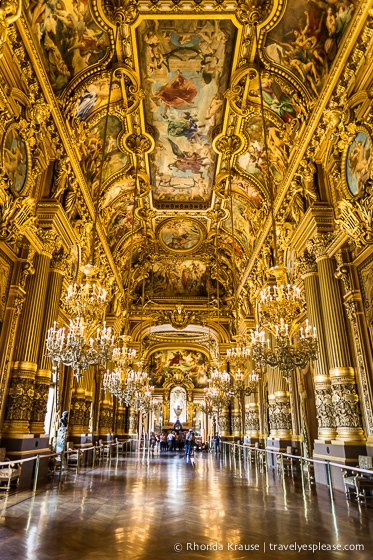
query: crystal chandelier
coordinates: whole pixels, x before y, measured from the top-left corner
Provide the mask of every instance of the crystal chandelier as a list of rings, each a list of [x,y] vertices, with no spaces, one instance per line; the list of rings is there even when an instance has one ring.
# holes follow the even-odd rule
[[[86,325],[84,320],[79,316],[69,322],[71,323],[65,333],[65,327],[57,328],[56,322],[48,331],[46,342],[46,357],[52,358],[52,365],[55,370],[61,363],[72,368],[74,372],[75,377],[80,380],[85,370],[91,365],[100,365],[105,366],[111,360],[114,343],[114,338],[111,327],[107,328],[104,321],[102,328],[98,327],[96,331],[96,336],[88,338],[86,334]]]
[[[71,316],[83,317],[87,322],[97,321],[102,319],[107,302],[107,290],[101,286],[99,282],[92,279],[98,272],[97,268],[89,264],[80,268],[86,276],[86,281],[80,285],[74,284],[68,286],[67,293],[64,299],[65,308]]]
[[[295,371],[297,367],[304,369],[308,363],[317,359],[318,351],[318,343],[316,333],[316,328],[311,326],[307,319],[305,329],[301,328],[299,336],[294,337],[294,342],[292,342],[289,325],[282,319],[280,319],[280,324],[275,326],[275,343],[273,348],[269,339],[265,340],[265,331],[257,325],[256,330],[251,333],[252,339],[251,347],[253,360],[260,366],[269,366],[273,368],[278,368],[288,382],[290,379],[291,373]]]
[[[127,406],[135,408],[136,412],[141,412],[147,415],[153,404],[153,393],[154,387],[150,385],[150,376],[142,368],[142,361],[136,363],[136,369],[127,370],[121,366],[117,366],[112,372],[108,371],[104,374],[103,383],[103,388],[109,391],[113,396],[117,397],[120,403],[124,402]]]
[[[231,387],[231,376],[226,371],[220,372],[218,363],[210,368],[210,378],[208,378],[209,387],[205,388],[205,393],[204,402],[201,407],[201,410],[211,416],[218,412],[223,408],[229,406],[232,398]]]
[[[136,363],[137,368],[136,370],[132,369],[129,373],[126,379],[127,391],[126,398],[125,398],[127,406],[133,407],[138,412],[145,414],[149,411],[151,404],[154,386],[149,386],[150,378],[147,372],[143,371],[142,366],[142,361]]]

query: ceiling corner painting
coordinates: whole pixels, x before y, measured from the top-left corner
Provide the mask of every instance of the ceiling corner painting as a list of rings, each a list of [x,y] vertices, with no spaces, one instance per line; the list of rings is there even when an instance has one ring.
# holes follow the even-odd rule
[[[95,23],[90,3],[85,0],[67,0],[52,2],[41,0],[28,3],[27,13],[32,31],[36,37],[49,77],[54,92],[59,95],[66,86],[76,75],[102,60],[108,50],[109,42],[108,34]]]
[[[142,86],[145,92],[145,115],[147,123],[152,127],[156,147],[150,157],[154,200],[177,201],[208,201],[211,196],[216,157],[211,146],[213,129],[223,121],[224,93],[228,87],[233,54],[236,30],[230,19],[183,19],[142,21],[137,30],[140,71],[142,78]]]
[[[156,387],[162,387],[165,381],[172,378],[176,375],[179,383],[183,384],[183,379],[193,383],[195,388],[202,388],[207,386],[207,370],[208,362],[207,358],[202,352],[191,350],[173,348],[171,349],[160,350],[153,353],[150,357],[150,362],[149,373],[151,377],[151,383]]]
[[[340,42],[352,17],[356,0],[294,0],[288,3],[284,16],[277,26],[268,35],[265,49],[269,58],[276,63],[284,67],[295,75],[309,91],[312,96],[317,96],[325,81],[332,63],[337,53]]]

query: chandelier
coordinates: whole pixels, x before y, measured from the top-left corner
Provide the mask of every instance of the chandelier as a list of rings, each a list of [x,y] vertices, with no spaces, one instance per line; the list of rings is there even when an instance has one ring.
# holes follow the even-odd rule
[[[153,404],[153,393],[154,387],[150,385],[150,376],[142,368],[142,361],[136,363],[136,369],[127,370],[121,366],[117,366],[112,372],[108,371],[104,374],[103,383],[103,388],[119,399],[120,405],[124,402],[126,406],[133,407],[136,411],[145,414],[149,412]]]
[[[318,351],[318,344],[316,332],[316,328],[311,326],[307,319],[305,329],[301,328],[299,335],[295,336],[293,342],[290,336],[289,325],[282,319],[280,319],[280,324],[276,326],[275,343],[273,348],[269,339],[265,340],[265,331],[257,325],[256,330],[251,333],[252,338],[251,347],[253,360],[260,366],[268,366],[279,369],[285,379],[289,382],[291,374],[298,368],[304,369],[308,363],[317,359]]]
[[[105,308],[107,304],[107,290],[101,286],[98,281],[94,282],[93,277],[97,274],[98,270],[95,266],[88,264],[81,267],[81,271],[85,274],[87,278],[86,282],[79,285],[75,284],[68,286],[67,293],[64,299],[65,307],[69,314],[73,316],[83,317],[88,322],[96,321],[101,319],[104,313]]]
[[[98,327],[96,331],[96,336],[88,338],[86,335],[86,324],[82,317],[77,317],[71,320],[66,333],[64,327],[58,329],[56,323],[48,330],[46,342],[46,357],[52,358],[52,365],[54,370],[61,363],[72,368],[74,372],[75,377],[80,380],[85,370],[92,365],[100,365],[104,366],[111,360],[114,343],[114,338],[111,327],[107,328],[104,321],[102,328]]]
[[[218,363],[210,368],[210,378],[207,379],[209,386],[203,390],[205,391],[204,401],[201,406],[201,410],[211,416],[218,412],[223,408],[229,406],[232,398],[231,387],[231,376],[225,371],[220,372]]]

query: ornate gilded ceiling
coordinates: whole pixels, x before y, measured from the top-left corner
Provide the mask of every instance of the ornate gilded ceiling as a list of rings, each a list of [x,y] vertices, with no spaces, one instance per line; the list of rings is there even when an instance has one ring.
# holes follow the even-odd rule
[[[150,317],[155,306],[178,303],[215,310],[218,297],[221,315],[228,324],[238,300],[237,288],[243,289],[253,260],[268,235],[272,203],[278,209],[294,177],[306,147],[302,140],[307,125],[334,78],[345,35],[358,2],[347,0],[249,0],[245,2],[192,0],[105,1],[59,0],[53,3],[42,0],[28,4],[24,33],[46,95],[64,141],[66,153],[56,165],[60,178],[64,167],[75,174],[93,221],[97,210],[97,228],[104,251],[116,275],[121,293],[130,294],[135,305],[144,287],[149,305],[144,313]],[[61,188],[57,195],[74,220],[74,198],[68,188]]]

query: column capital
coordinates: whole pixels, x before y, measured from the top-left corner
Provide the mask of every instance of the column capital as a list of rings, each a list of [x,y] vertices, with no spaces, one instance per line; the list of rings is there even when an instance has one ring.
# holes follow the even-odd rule
[[[316,262],[324,258],[329,258],[329,248],[332,244],[334,240],[334,232],[331,231],[323,233],[316,233],[313,238],[308,241],[307,248],[308,252],[315,257]]]
[[[303,279],[307,276],[317,274],[318,271],[315,256],[306,249],[301,256],[297,259],[298,263],[297,264],[298,270],[300,274]]]

